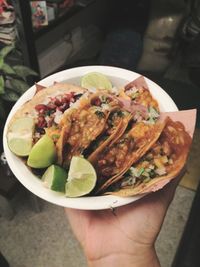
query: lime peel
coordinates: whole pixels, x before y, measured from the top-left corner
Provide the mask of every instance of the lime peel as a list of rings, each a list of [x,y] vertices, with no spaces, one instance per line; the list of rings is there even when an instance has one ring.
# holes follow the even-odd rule
[[[33,134],[35,126],[34,119],[29,117],[23,117],[17,119],[11,123],[8,130],[7,137],[8,146],[11,151],[18,156],[28,156],[32,148],[33,142]]]
[[[55,162],[56,158],[56,149],[53,141],[48,135],[44,135],[32,148],[29,155],[27,162],[27,165],[33,168],[44,168],[48,167],[53,163]]]
[[[86,195],[92,191],[96,184],[97,177],[95,169],[89,161],[82,157],[74,156],[72,158],[68,174],[68,179],[65,188],[65,193],[67,197],[79,197],[81,196]]]
[[[112,89],[112,85],[110,81],[104,74],[96,72],[90,72],[83,76],[81,80],[81,86],[88,89],[103,89],[110,90]]]
[[[45,172],[42,177],[42,181],[43,181],[46,187],[52,190],[57,192],[61,192],[64,193],[65,191],[65,185],[67,177],[67,171],[61,167],[57,165],[50,165]]]

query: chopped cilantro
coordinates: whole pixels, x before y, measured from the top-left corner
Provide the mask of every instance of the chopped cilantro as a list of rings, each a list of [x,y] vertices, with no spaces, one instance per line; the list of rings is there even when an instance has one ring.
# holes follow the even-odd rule
[[[58,134],[53,134],[51,137],[55,140],[59,139],[60,135]]]
[[[96,112],[95,110],[95,114],[100,118],[104,118],[105,116],[105,114],[101,111],[97,110]]]
[[[137,174],[138,176],[138,177],[142,175],[142,174],[145,170],[143,167],[139,169]]]
[[[152,169],[149,173],[150,178],[154,178],[156,175],[155,171],[153,170]]]
[[[117,112],[117,116],[119,117],[123,117],[124,115],[124,113],[120,110],[118,111]]]
[[[148,108],[149,117],[148,122],[152,124],[154,124],[156,120],[159,116],[159,112],[154,108],[151,106]]]
[[[129,138],[125,137],[123,138],[118,141],[118,144],[122,144],[129,141]]]
[[[139,92],[134,92],[136,93],[131,94],[131,98],[132,100],[136,99],[139,95]]]

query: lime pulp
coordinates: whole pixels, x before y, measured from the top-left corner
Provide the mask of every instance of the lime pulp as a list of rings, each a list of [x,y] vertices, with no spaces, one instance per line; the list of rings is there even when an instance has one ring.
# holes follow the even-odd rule
[[[8,146],[11,151],[15,154],[19,156],[28,156],[32,148],[33,142],[33,133],[35,124],[33,118],[27,117],[22,117],[12,122],[8,130],[7,137]]]
[[[67,197],[79,197],[85,195],[86,195],[92,191],[95,186],[97,178],[96,172],[94,168],[90,162],[82,157],[74,156],[71,161],[68,175],[68,179],[65,188],[65,193]]]
[[[90,72],[82,77],[81,82],[81,86],[88,89],[96,88],[97,89],[104,89],[108,90],[112,89],[112,85],[109,79],[103,74],[96,72]]]

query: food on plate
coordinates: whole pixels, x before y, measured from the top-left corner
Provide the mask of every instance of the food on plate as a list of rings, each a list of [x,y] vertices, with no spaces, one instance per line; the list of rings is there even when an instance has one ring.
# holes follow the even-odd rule
[[[138,122],[136,123],[130,124],[130,130],[128,126],[124,133],[118,141],[114,143],[110,146],[107,146],[103,152],[99,156],[96,160],[95,165],[99,178],[97,182],[97,191],[98,193],[107,188],[111,184],[119,179],[126,171],[129,165],[133,164],[143,156],[156,141],[159,137],[166,123],[161,122],[154,124],[143,122]]]
[[[63,192],[64,194],[65,190],[65,186],[67,178],[67,171],[61,167],[57,165],[53,164],[54,165],[49,166],[41,178],[44,183],[44,185],[48,188],[54,190],[52,191]]]
[[[62,155],[63,161],[63,165],[67,167],[70,163],[72,156],[78,156],[84,153],[84,151],[91,143],[93,141],[105,130],[106,122],[111,111],[114,107],[119,105],[119,101],[107,93],[99,92],[100,93],[92,94],[88,99],[83,107],[69,109],[64,115],[61,121],[61,126],[67,127],[69,129],[66,140],[65,144],[65,148],[63,152],[66,155]]]
[[[28,156],[31,150],[33,143],[33,135],[35,124],[33,119],[28,117],[23,117],[13,121],[13,123],[9,125],[7,135],[8,145],[11,151],[15,154],[19,156]]]
[[[112,89],[112,85],[109,79],[104,75],[100,73],[96,72],[90,72],[82,77],[81,81],[81,85],[83,88],[92,89],[103,89],[110,90]]]
[[[37,143],[35,143],[30,152],[27,161],[27,165],[33,168],[39,168],[37,169],[45,168],[49,166],[56,161],[56,149],[53,140],[46,134],[42,136],[42,137]]]
[[[118,140],[121,136],[125,130],[129,122],[132,117],[131,113],[130,113],[123,109],[119,107],[114,107],[109,114],[107,121],[106,119],[106,124],[104,130],[100,136],[89,146],[87,150],[84,154],[92,164],[94,164],[96,160],[105,148]]]
[[[189,149],[192,140],[190,135],[186,132],[184,126],[181,122],[173,121],[168,117],[166,119],[166,124],[159,138],[147,152],[147,153],[141,157],[137,163],[132,165],[131,168],[129,165],[125,174],[119,179],[114,192],[112,194],[123,196],[132,196],[137,194],[141,194],[158,187],[161,184],[167,182],[178,175],[181,170],[185,164]]]
[[[150,92],[147,84],[145,81],[144,77],[140,76],[140,77],[133,81],[127,84],[121,91],[119,95],[125,99],[131,100],[134,104],[138,104],[142,105],[146,107],[150,107],[154,109],[157,111],[159,110],[158,103],[153,97]]]
[[[71,161],[69,170],[68,175],[68,177],[65,188],[65,195],[68,197],[79,197],[87,194],[91,192],[95,186],[97,178],[96,172],[94,168],[91,163],[87,160],[81,157],[73,156]]]
[[[36,85],[36,93],[31,100],[22,105],[20,109],[14,114],[9,123],[7,133],[8,146],[12,152],[21,157],[30,170],[38,174],[46,187],[52,190],[63,193],[68,197],[78,197],[88,195],[112,194],[122,196],[130,196],[147,192],[160,188],[178,174],[185,164],[191,142],[191,136],[184,127],[183,115],[177,123],[176,116],[172,118],[170,113],[166,116],[160,111],[159,104],[149,89],[143,76],[120,88],[114,87],[106,76],[100,73],[93,72],[85,75],[81,80],[82,87],[64,83],[56,83],[50,87]],[[192,115],[192,123],[194,127],[195,115],[193,111]],[[23,149],[19,147],[23,143]]]
[[[65,83],[57,83],[47,88],[37,85],[36,93],[32,98],[21,106],[14,115],[9,123],[8,127],[12,127],[12,124],[17,120],[21,118],[33,118],[35,126],[33,133],[33,144],[37,142],[45,133],[45,129],[54,126],[56,127],[59,123],[65,110],[77,103],[74,102],[80,102],[81,95],[82,97],[86,91],[85,89],[78,86],[73,85]]]

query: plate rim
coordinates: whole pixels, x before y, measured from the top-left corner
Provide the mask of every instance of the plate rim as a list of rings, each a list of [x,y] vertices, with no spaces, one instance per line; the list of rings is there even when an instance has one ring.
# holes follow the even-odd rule
[[[28,101],[27,97],[30,97],[34,95],[36,88],[34,84],[23,94],[13,106],[9,113],[4,127],[3,136],[3,147],[7,162],[10,168],[20,183],[30,191],[34,194],[43,199],[49,202],[63,207],[86,210],[99,210],[113,208],[125,205],[135,201],[143,197],[145,195],[140,195],[126,198],[109,195],[107,196],[81,197],[77,198],[68,198],[62,195],[44,187],[38,177],[34,175],[29,171],[29,173],[35,177],[38,181],[35,181],[33,186],[33,181],[26,183],[22,178],[20,174],[20,170],[16,168],[16,161],[22,163],[21,159],[13,154],[8,148],[6,134],[9,121],[20,106],[27,101]],[[68,81],[62,78],[67,74],[72,75],[78,74],[80,75],[72,76],[80,79],[83,75],[89,72],[100,72],[108,76],[112,77],[111,72],[115,73],[119,72],[123,75],[119,76],[112,76],[114,77],[127,80],[130,82],[138,77],[143,76],[145,79],[153,96],[156,98],[153,91],[159,90],[162,95],[168,100],[170,104],[169,111],[177,111],[178,109],[175,103],[171,97],[166,93],[166,91],[157,84],[148,78],[136,72],[121,68],[101,65],[92,65],[88,66],[84,66],[72,68],[60,71],[53,74],[37,82],[45,86],[51,86],[55,81],[58,82]],[[37,189],[36,187],[39,181],[42,186],[42,191]],[[133,79],[127,79],[128,77],[131,78],[133,75]],[[102,200],[104,200],[104,204],[102,204]],[[28,168],[23,164],[25,168],[29,169]],[[68,80],[73,78],[71,76]],[[91,203],[88,205],[87,203]]]

